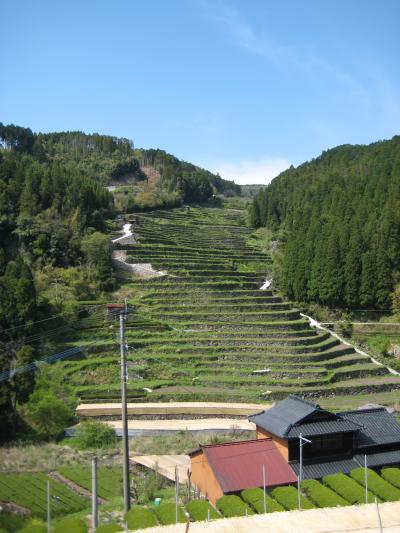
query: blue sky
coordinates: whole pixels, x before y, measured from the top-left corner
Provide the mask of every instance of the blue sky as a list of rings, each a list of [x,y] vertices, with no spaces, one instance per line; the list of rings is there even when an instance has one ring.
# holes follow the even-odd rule
[[[396,0],[225,0],[50,0],[0,0],[1,14],[0,121],[30,127],[35,131],[82,130],[132,138],[138,147],[159,147],[184,159],[219,172],[224,177],[243,183],[267,183],[272,177],[291,164],[297,165],[338,144],[374,142],[400,133],[400,2]]]

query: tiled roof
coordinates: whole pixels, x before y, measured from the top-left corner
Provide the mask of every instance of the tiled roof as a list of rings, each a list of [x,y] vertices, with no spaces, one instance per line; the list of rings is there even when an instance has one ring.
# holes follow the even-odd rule
[[[291,427],[287,434],[288,439],[298,437],[302,433],[305,437],[309,437],[317,435],[322,435],[334,433],[354,432],[360,429],[359,425],[349,420],[341,419],[332,420],[304,423]]]
[[[313,413],[319,410],[319,406],[313,403],[293,395],[291,395],[279,402],[271,408],[258,414],[252,415],[248,418],[257,425],[265,429],[275,435],[283,438],[287,436],[287,432],[290,430],[291,426],[301,421]]]
[[[238,491],[248,488],[259,487],[263,485],[263,464],[266,472],[266,486],[270,487],[292,483],[296,482],[297,478],[292,469],[279,451],[275,443],[270,439],[259,439],[247,441],[235,442],[217,445],[200,446],[200,449],[190,454],[194,461],[198,459],[198,453],[202,450],[222,489],[225,493]]]
[[[384,407],[379,408],[351,411],[340,413],[340,416],[349,421],[360,425],[361,429],[358,435],[358,447],[362,448],[367,447],[388,444],[400,444],[400,426],[397,422],[393,414],[388,413]]]
[[[395,451],[390,451],[367,454],[367,466],[372,467],[377,467],[400,464],[400,449]],[[364,466],[364,454],[357,454],[354,458],[359,464],[360,466]]]
[[[357,423],[350,420],[346,420],[335,414],[322,409],[318,405],[293,395],[291,395],[268,410],[250,416],[249,419],[257,425],[272,434],[281,438],[297,438],[301,432],[306,436],[321,435],[332,433],[358,431],[360,428]]]
[[[327,475],[338,473],[348,473],[355,468],[359,468],[359,464],[352,458],[346,458],[348,459],[332,460],[328,460],[310,463],[308,462],[303,462],[303,479],[319,479]],[[298,461],[293,461],[289,463],[297,475],[299,475],[300,465]]]

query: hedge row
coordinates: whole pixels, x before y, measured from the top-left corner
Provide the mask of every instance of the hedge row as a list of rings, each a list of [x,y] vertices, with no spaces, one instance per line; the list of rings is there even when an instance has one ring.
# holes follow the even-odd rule
[[[156,507],[155,506],[155,511],[159,521],[163,525],[176,524],[176,508],[175,503],[163,503]],[[178,510],[178,522],[186,522],[186,518],[183,509],[179,505]]]
[[[213,506],[211,506],[209,502],[205,500],[192,500],[186,504],[186,509],[194,521],[200,521],[207,520],[208,516],[212,519],[222,518],[218,513]]]
[[[251,506],[256,512],[260,514],[264,513],[264,491],[259,488],[252,488],[250,489],[246,489],[241,492],[241,496],[243,500]],[[266,495],[266,505],[267,513],[278,512],[286,510],[280,504],[268,495]]]
[[[145,528],[155,526],[157,525],[157,520],[155,514],[149,509],[145,507],[135,506],[123,516],[127,523],[130,530],[144,529]]]
[[[369,490],[379,498],[384,501],[395,501],[400,500],[400,489],[392,485],[380,476],[374,471],[368,468],[367,470],[368,486]],[[361,485],[365,486],[365,473],[364,468],[360,467],[360,468],[355,469],[350,472],[351,477],[361,484]]]
[[[330,475],[323,477],[323,482],[335,492],[341,496],[351,504],[360,504],[365,503],[365,489],[353,479],[342,473]],[[368,494],[368,503],[374,503],[374,496],[370,491]]]
[[[383,478],[384,479],[393,485],[398,488],[400,488],[400,468],[391,467],[389,468],[390,467],[382,469],[381,474]]]
[[[319,507],[330,507],[345,506],[349,505],[349,502],[332,490],[318,481],[313,479],[309,479],[302,482],[302,487],[305,491],[309,499],[315,504]]]
[[[239,496],[235,495],[227,495],[222,497],[218,500],[216,505],[218,510],[227,518],[231,517],[251,515],[255,513],[247,506]]]
[[[273,498],[287,510],[293,510],[298,509],[298,492],[296,488],[292,486],[285,486],[283,487],[278,487],[272,490],[272,494]],[[301,496],[301,505],[302,509],[310,509],[315,508],[314,504],[302,495]]]

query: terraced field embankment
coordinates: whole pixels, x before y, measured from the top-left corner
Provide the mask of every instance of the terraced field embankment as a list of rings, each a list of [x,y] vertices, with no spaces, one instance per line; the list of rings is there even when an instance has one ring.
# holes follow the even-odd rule
[[[125,251],[129,262],[151,264],[153,268],[169,274],[161,278],[125,280],[124,285],[132,309],[127,320],[129,387],[136,389],[138,401],[142,390],[148,389],[148,401],[241,401],[254,402],[281,398],[292,392],[309,397],[324,397],[392,391],[400,389],[400,378],[389,373],[385,367],[376,365],[326,332],[311,329],[308,321],[272,290],[260,290],[267,276],[271,259],[261,248],[251,229],[245,226],[245,212],[239,209],[190,207],[140,214],[140,224],[133,227],[137,245],[115,245]],[[90,350],[87,361],[69,362],[70,376],[82,393],[95,398],[109,397],[113,390],[117,399],[119,368],[114,341],[105,339]]]

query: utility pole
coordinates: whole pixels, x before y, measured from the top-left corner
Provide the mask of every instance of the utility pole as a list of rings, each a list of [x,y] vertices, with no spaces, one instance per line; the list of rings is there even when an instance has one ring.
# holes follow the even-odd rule
[[[176,523],[178,523],[178,514],[179,496],[179,478],[178,467],[179,466],[175,465],[175,497],[176,519]]]
[[[121,365],[121,396],[122,418],[123,459],[123,484],[124,506],[124,513],[127,513],[130,509],[130,483],[129,460],[128,424],[127,403],[127,379],[125,335],[125,323],[127,311],[127,302],[125,298],[125,306],[124,311],[120,313],[120,343]]]
[[[368,504],[368,480],[367,461],[367,455],[364,455],[364,467],[365,485],[365,503]]]
[[[382,523],[380,513],[377,498],[375,495],[375,505],[377,513],[378,522],[379,530],[380,533],[383,533]]]
[[[47,533],[51,533],[51,505],[50,486],[50,482],[51,481],[47,480]]]
[[[97,469],[97,457],[92,458],[92,526],[94,531],[98,526],[98,492]]]
[[[263,463],[263,495],[264,513],[268,512],[267,511],[266,498],[266,481],[265,470],[265,466]]]
[[[299,441],[300,463],[300,467],[298,479],[298,507],[300,511],[302,510],[301,505],[301,486],[303,475],[303,446],[306,444],[310,444],[312,440],[306,439],[300,432],[299,437]]]

